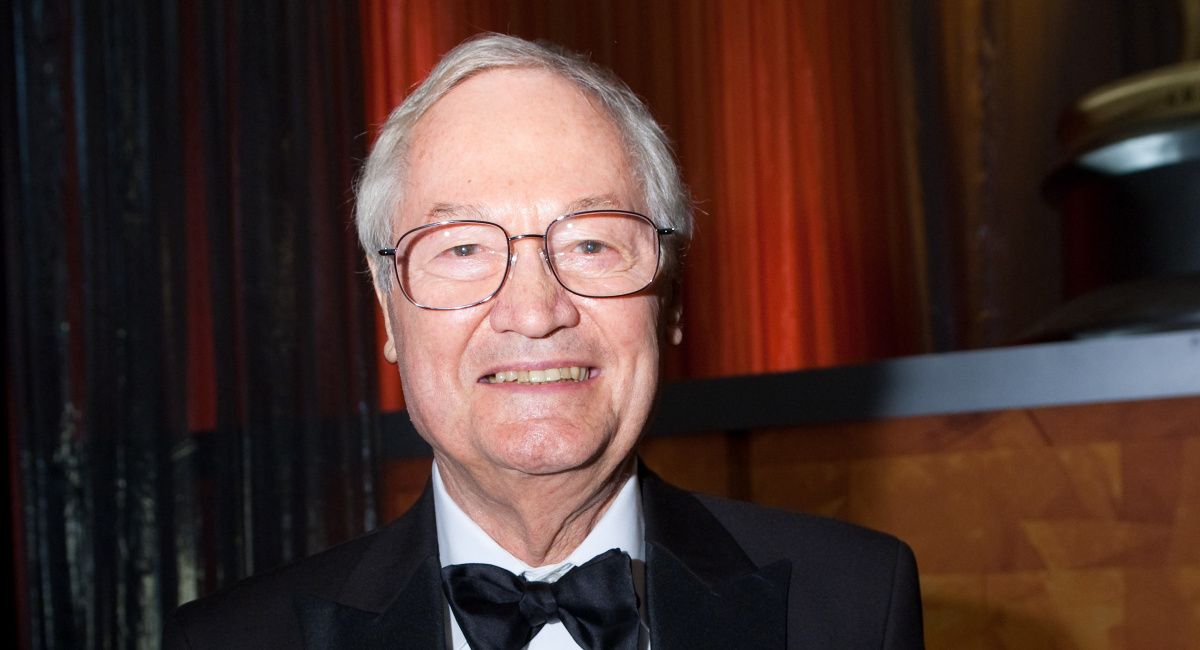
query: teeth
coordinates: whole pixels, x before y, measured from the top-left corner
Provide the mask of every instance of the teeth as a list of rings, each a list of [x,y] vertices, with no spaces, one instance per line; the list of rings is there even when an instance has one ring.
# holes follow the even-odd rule
[[[538,370],[510,370],[500,371],[487,378],[488,383],[502,383],[511,382],[537,384],[565,381],[582,381],[588,378],[590,373],[588,368],[575,366],[569,367],[553,368]]]

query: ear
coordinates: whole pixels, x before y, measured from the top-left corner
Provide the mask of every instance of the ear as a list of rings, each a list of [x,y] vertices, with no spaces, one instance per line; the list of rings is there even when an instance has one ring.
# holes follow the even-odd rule
[[[681,307],[674,309],[673,313],[670,317],[673,322],[669,323],[667,330],[668,341],[673,345],[679,346],[683,339],[683,334],[681,322],[682,309]]]
[[[682,301],[682,288],[678,283],[674,283],[671,293],[671,297],[665,306],[666,312],[666,337],[668,342],[673,345],[680,345],[683,339],[682,324],[682,314],[683,310]]]
[[[383,349],[383,353],[387,361],[394,364],[397,363],[397,355],[394,330],[391,320],[391,315],[389,294],[384,293],[377,282],[373,281],[373,285],[376,297],[381,309],[383,316],[386,336],[386,340]]]

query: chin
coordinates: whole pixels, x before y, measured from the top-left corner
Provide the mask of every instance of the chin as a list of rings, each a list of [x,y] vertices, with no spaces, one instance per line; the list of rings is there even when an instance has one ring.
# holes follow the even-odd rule
[[[525,424],[507,435],[501,435],[494,439],[500,446],[492,451],[499,464],[530,475],[551,475],[591,466],[604,455],[611,437],[592,431],[582,431],[573,427],[534,425]]]

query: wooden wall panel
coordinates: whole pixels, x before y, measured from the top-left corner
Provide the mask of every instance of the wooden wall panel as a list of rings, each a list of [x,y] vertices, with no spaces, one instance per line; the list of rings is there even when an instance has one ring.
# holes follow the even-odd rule
[[[1194,648],[1200,635],[1200,398],[1005,411],[985,414],[923,417],[750,433],[745,468],[725,468],[702,462],[694,469],[675,463],[658,468],[667,478],[701,489],[721,488],[718,478],[748,473],[752,501],[836,517],[898,534],[913,546],[921,566],[929,648]],[[691,438],[649,441],[648,463],[659,457],[692,457]],[[697,447],[701,459],[722,446],[710,438]],[[719,492],[732,495],[737,487],[728,482]]]

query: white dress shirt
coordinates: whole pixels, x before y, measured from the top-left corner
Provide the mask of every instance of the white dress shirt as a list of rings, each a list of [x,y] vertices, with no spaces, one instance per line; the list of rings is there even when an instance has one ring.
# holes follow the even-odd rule
[[[583,541],[563,562],[539,567],[531,567],[502,548],[459,507],[447,493],[435,461],[432,473],[435,513],[441,567],[455,564],[482,563],[494,565],[530,580],[553,582],[571,569],[612,548],[624,550],[634,561],[634,582],[642,608],[642,622],[639,634],[639,649],[648,650],[648,629],[645,622],[644,595],[644,546],[643,523],[639,484],[636,473],[627,480],[597,524]],[[526,650],[559,650],[567,648],[579,648],[562,623],[547,623],[532,639]],[[454,615],[447,605],[447,616],[449,623],[449,647],[453,650],[467,650],[469,646]]]

